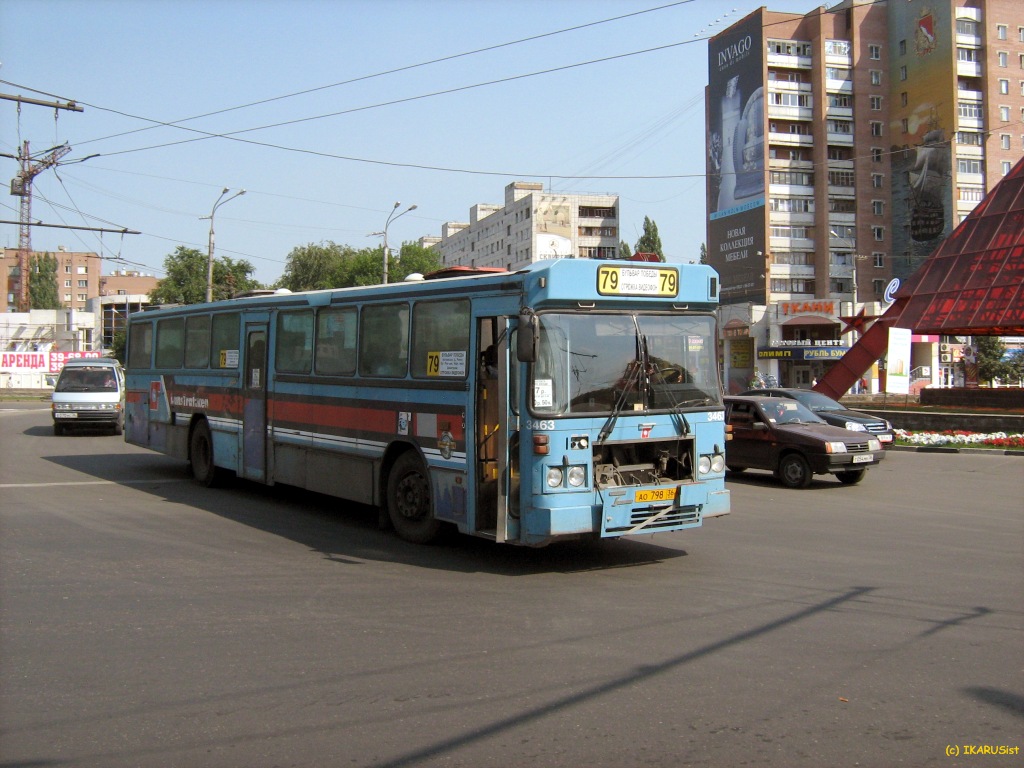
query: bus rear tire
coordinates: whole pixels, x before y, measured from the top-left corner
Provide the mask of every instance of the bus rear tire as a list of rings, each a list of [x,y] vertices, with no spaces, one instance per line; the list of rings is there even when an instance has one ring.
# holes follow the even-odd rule
[[[217,484],[218,472],[214,462],[214,452],[211,434],[207,423],[204,419],[195,425],[190,440],[190,450],[189,454],[191,470],[194,479],[200,484],[206,487],[212,487]]]
[[[406,452],[399,457],[388,474],[386,498],[385,502],[390,520],[397,533],[402,539],[412,543],[425,544],[433,542],[438,536],[440,529],[440,523],[433,515],[429,483],[423,464],[413,452]]]

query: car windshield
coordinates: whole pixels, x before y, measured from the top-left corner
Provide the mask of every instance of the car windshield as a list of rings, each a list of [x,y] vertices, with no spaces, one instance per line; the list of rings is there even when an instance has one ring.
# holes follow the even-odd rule
[[[608,414],[639,410],[702,408],[721,405],[721,392],[716,361],[715,320],[712,315],[658,314],[545,313],[540,315],[540,341],[538,359],[533,367],[532,404],[533,411],[554,414]]]
[[[791,395],[814,412],[846,410],[841,404],[834,400],[822,394],[809,390],[802,390]]]
[[[816,423],[824,423],[825,422],[799,401],[782,398],[777,398],[760,403],[760,408],[768,422],[779,424]]]
[[[116,391],[117,387],[113,369],[105,366],[97,366],[93,367],[63,368],[54,391],[61,392],[104,391]]]

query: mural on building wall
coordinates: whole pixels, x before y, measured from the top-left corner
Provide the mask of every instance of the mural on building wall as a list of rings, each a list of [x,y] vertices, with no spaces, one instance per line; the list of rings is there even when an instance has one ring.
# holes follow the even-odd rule
[[[893,222],[906,222],[908,226],[894,226],[892,234],[894,276],[905,278],[914,272],[952,230],[955,224],[951,166],[957,104],[949,99],[949,83],[954,74],[951,62],[955,61],[951,32],[953,25],[949,5],[912,1],[889,7],[892,50],[897,53],[892,77],[912,83],[906,91],[909,102],[894,112],[889,134],[899,139],[892,147]]]
[[[572,258],[571,205],[567,199],[541,199],[534,214],[536,219],[536,251],[538,259]]]
[[[721,279],[720,297],[723,303],[753,302],[762,304],[766,302],[764,207],[765,118],[762,76],[762,53],[764,49],[760,14],[754,14],[749,20],[713,41],[709,48],[707,183],[709,219],[708,228],[708,262],[719,272]]]

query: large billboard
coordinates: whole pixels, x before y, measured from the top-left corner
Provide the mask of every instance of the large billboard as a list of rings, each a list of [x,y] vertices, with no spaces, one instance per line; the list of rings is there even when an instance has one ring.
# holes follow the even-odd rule
[[[761,14],[757,11],[746,20],[711,41],[709,45],[709,83],[707,95],[708,262],[721,274],[720,298],[723,303],[766,303],[765,182],[765,113]]]
[[[893,222],[907,222],[909,226],[893,226],[892,237],[894,275],[904,279],[914,272],[954,228],[951,146],[955,139],[957,103],[951,100],[951,82],[955,82],[953,26],[950,4],[908,0],[889,6],[890,43],[893,51],[905,50],[890,77],[905,78],[908,102],[894,110],[889,133],[897,139],[892,148]],[[977,133],[982,136],[980,116]]]

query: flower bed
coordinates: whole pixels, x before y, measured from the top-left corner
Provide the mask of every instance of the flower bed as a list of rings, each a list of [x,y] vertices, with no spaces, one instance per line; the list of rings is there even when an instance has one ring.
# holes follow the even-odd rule
[[[1009,434],[1001,432],[991,433],[977,433],[951,430],[940,432],[910,432],[900,429],[894,430],[898,444],[920,446],[976,447],[1024,450],[1024,434]]]

